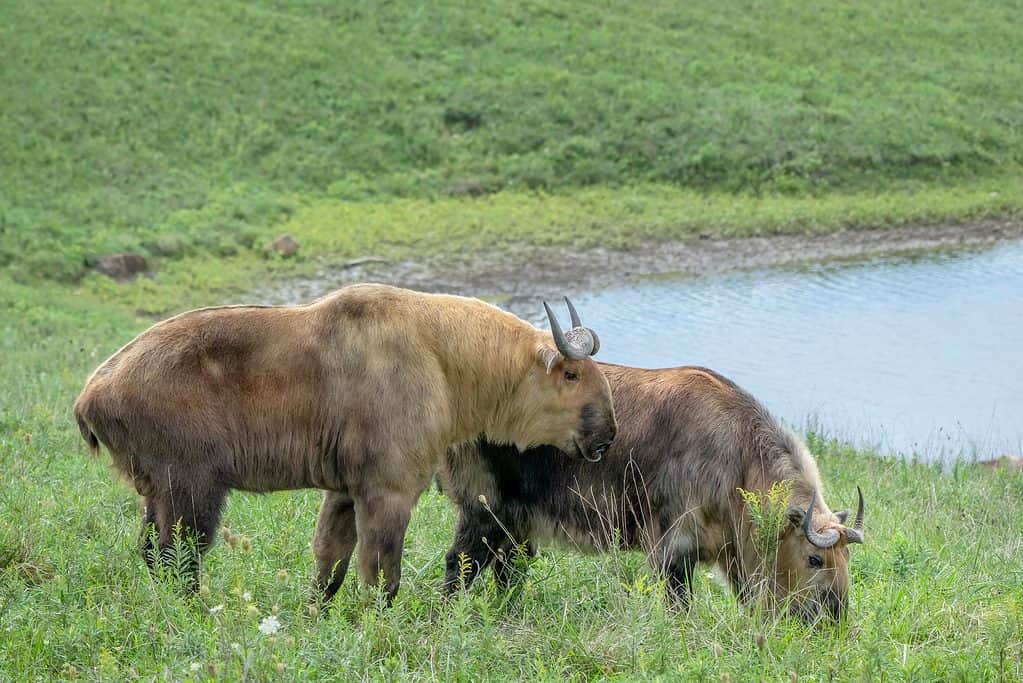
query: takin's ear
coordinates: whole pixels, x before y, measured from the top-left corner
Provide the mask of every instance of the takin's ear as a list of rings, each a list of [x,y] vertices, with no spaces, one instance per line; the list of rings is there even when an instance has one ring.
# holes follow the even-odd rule
[[[786,514],[789,521],[794,528],[801,528],[805,514],[805,510],[799,507],[788,507]]]
[[[550,374],[555,363],[560,359],[561,355],[559,351],[553,347],[542,343],[537,346],[537,358],[544,366],[548,375]]]
[[[835,514],[838,519],[840,524],[845,525],[846,520],[849,514],[849,510],[843,510]]]

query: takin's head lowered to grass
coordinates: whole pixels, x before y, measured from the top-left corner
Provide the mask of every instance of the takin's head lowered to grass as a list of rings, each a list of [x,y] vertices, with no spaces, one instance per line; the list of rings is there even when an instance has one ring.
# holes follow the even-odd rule
[[[807,621],[841,618],[848,607],[850,544],[864,542],[864,503],[861,490],[857,487],[858,503],[856,515],[851,527],[845,525],[849,514],[848,510],[834,513],[819,505],[817,490],[811,491],[809,504],[797,504],[787,497],[787,507],[783,508],[781,524],[772,524],[771,514],[757,509],[757,503],[765,503],[768,510],[774,501],[743,493],[753,518],[753,529],[746,536],[755,547],[743,549],[746,578],[739,595],[748,600],[760,602],[770,609],[785,607],[790,613]]]

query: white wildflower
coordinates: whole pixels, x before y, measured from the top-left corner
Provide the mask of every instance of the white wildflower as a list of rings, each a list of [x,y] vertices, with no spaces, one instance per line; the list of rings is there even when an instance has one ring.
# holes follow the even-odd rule
[[[189,669],[191,672],[196,672],[200,670],[201,666],[201,664],[197,662],[194,662],[190,664]]]
[[[211,614],[215,614],[223,610],[225,605],[221,604],[211,607],[210,610],[209,610]]]
[[[252,594],[247,591],[242,594],[242,599],[246,602],[251,602],[252,600]]]
[[[278,619],[275,615],[270,615],[263,618],[260,623],[258,628],[261,633],[268,636],[276,634],[280,630],[281,625]]]

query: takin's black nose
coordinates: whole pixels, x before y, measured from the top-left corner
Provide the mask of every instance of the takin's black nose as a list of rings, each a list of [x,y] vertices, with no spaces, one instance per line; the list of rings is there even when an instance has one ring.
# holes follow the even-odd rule
[[[821,598],[820,603],[826,616],[835,620],[839,619],[842,615],[846,607],[845,600],[834,591],[826,591]]]

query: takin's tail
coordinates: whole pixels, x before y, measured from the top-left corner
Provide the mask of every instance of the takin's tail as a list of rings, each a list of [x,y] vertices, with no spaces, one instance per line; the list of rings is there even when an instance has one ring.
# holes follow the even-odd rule
[[[81,401],[76,401],[74,408],[74,414],[82,436],[86,443],[89,450],[92,455],[98,455],[100,448],[100,443],[96,435],[85,419],[83,406]]]

